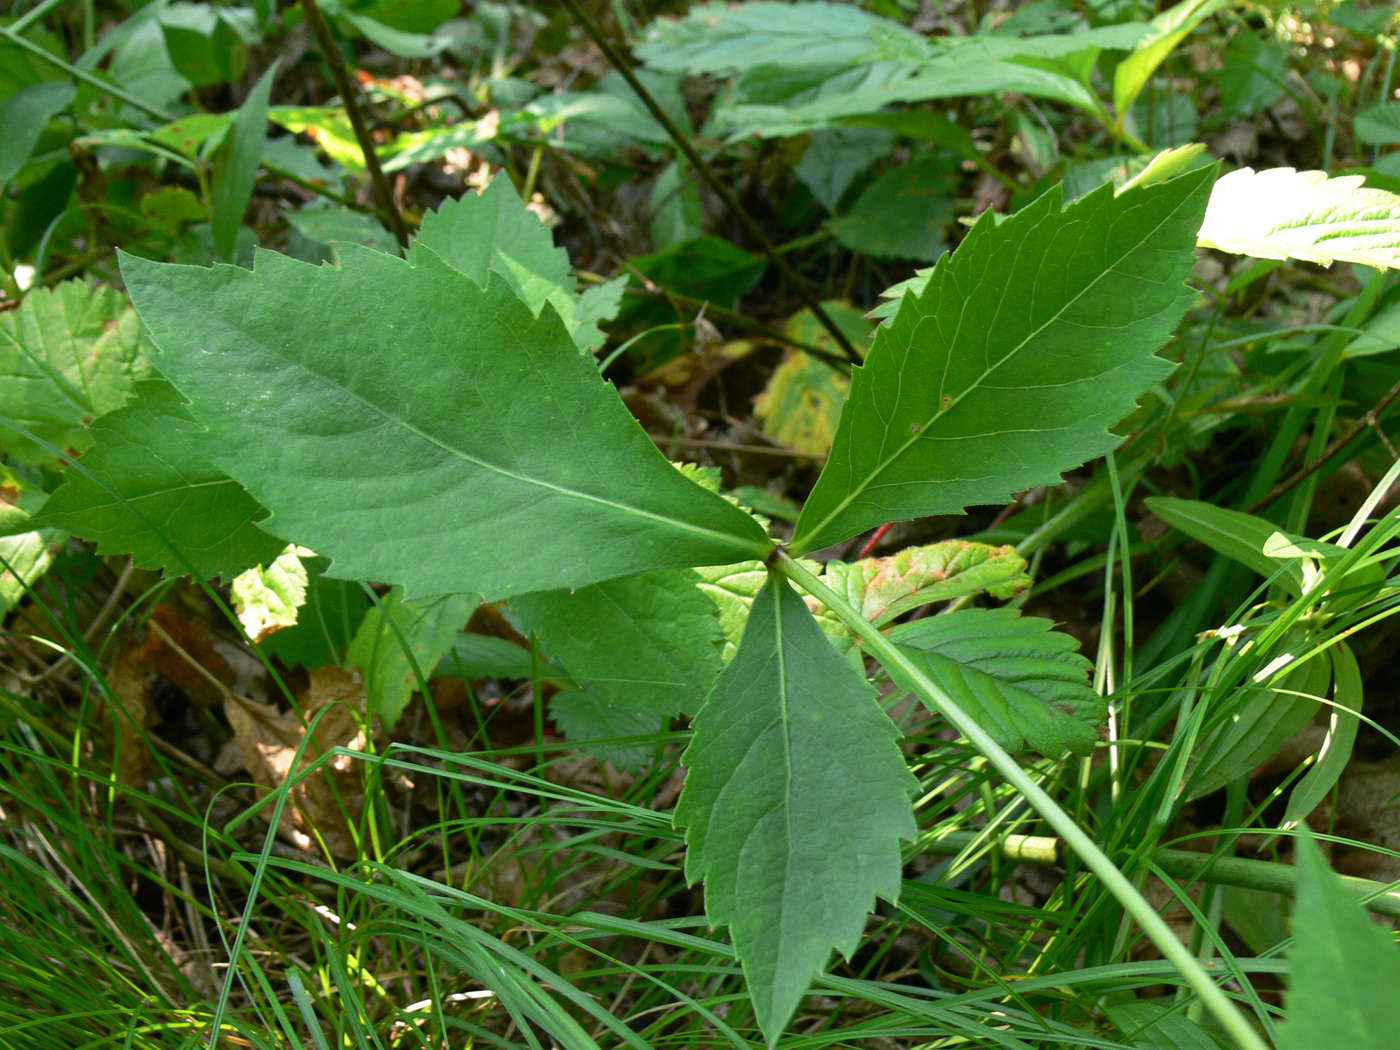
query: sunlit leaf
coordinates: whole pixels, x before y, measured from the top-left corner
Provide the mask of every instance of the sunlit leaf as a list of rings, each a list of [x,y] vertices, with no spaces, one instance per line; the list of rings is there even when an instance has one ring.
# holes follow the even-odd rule
[[[1328,177],[1326,172],[1276,168],[1259,171],[1244,167],[1221,177],[1216,183],[1198,238],[1200,246],[1262,259],[1295,259],[1327,265],[1339,260],[1383,268],[1400,265],[1400,195],[1364,186],[1363,175]]]
[[[832,560],[826,567],[823,580],[856,608],[867,619],[879,626],[926,603],[945,601],[982,592],[1004,601],[1030,585],[1025,559],[1010,546],[997,547],[972,541],[952,540],[906,549],[888,557],[863,559],[851,564]]]
[[[268,565],[254,567],[235,577],[231,584],[230,593],[235,612],[248,637],[256,642],[262,641],[276,631],[296,624],[300,608],[305,603],[309,581],[307,571],[300,557],[306,550],[290,546]]]

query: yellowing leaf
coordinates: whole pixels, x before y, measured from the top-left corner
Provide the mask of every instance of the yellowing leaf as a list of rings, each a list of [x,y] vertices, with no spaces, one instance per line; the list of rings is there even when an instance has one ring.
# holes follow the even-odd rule
[[[1010,545],[997,547],[972,541],[952,540],[906,549],[888,557],[863,559],[850,565],[836,560],[826,566],[825,581],[858,608],[863,616],[878,626],[929,602],[945,601],[982,591],[1004,600],[1031,584],[1024,559]]]
[[[305,602],[308,584],[308,573],[299,556],[312,552],[290,544],[285,551],[265,568],[260,566],[249,569],[235,578],[231,586],[231,595],[236,613],[249,638],[256,642],[260,642],[279,629],[296,624],[299,609]]]
[[[1260,171],[1244,168],[1224,176],[1215,183],[1198,237],[1198,245],[1262,259],[1297,259],[1329,266],[1335,261],[1359,263],[1383,269],[1400,265],[1400,195],[1364,186],[1363,176],[1328,177],[1324,172],[1277,168]]]

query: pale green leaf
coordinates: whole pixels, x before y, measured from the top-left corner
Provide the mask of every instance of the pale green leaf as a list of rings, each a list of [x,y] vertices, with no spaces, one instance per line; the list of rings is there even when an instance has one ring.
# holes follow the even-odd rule
[[[1262,259],[1296,259],[1327,265],[1337,261],[1358,263],[1384,269],[1400,265],[1400,195],[1364,186],[1363,175],[1328,177],[1325,172],[1277,168],[1258,171],[1244,167],[1217,180],[1197,239],[1200,246]]]
[[[42,512],[42,524],[58,526],[81,538],[96,542],[102,554],[132,554],[138,568],[161,569],[177,575],[192,571],[199,577],[230,576],[274,560],[287,544],[254,525],[267,513],[244,488],[210,463],[197,424],[177,392],[162,380],[148,380],[138,384],[132,404],[99,418],[89,429],[94,445],[66,475]]]
[[[601,745],[594,742],[636,736],[655,736],[664,730],[667,719],[656,711],[617,702],[593,689],[561,691],[550,698],[549,709],[551,718],[567,740],[576,744],[589,744],[587,751],[603,761],[608,761],[622,771],[637,772],[651,760],[655,752],[655,744],[642,742]]]
[[[1150,32],[1116,68],[1114,78],[1114,106],[1120,121],[1153,74],[1170,53],[1200,22],[1226,5],[1226,0],[1181,0],[1181,2],[1154,17],[1149,24]]]
[[[1353,123],[1353,131],[1358,142],[1370,145],[1388,145],[1400,142],[1400,101],[1389,101],[1375,104],[1356,113]]]
[[[234,119],[231,131],[216,160],[211,193],[211,224],[215,241],[223,258],[229,261],[235,260],[238,234],[252,197],[267,135],[269,97],[280,60],[274,60],[249,93]]]
[[[1089,756],[1098,739],[1097,728],[1106,720],[1107,706],[1089,685],[1090,662],[1077,652],[1078,642],[1068,634],[1054,630],[1051,621],[1037,617],[1020,617],[1013,610],[972,608],[895,626],[888,636],[1004,749],[1017,753],[1028,748],[1055,759],[1068,752]]]
[[[761,421],[763,431],[795,450],[820,455],[827,454],[834,436],[850,381],[824,360],[795,349],[779,365],[754,403],[754,416]]]
[[[674,820],[687,829],[686,877],[692,881],[704,878],[707,916],[713,925],[729,925],[760,1026],[772,1046],[834,946],[847,957],[858,945],[876,895],[894,901],[901,885],[899,839],[916,835],[909,795],[916,785],[897,746],[898,730],[877,704],[874,689],[831,648],[801,598],[781,579],[772,579],[757,596],[739,649],[694,722],[694,737],[682,759],[689,768]]]
[[[563,664],[575,681],[607,700],[636,712],[650,711],[659,716],[694,715],[721,668],[720,647],[724,640],[714,604],[700,588],[700,577],[691,569],[665,569],[611,580],[574,590],[537,592],[512,599],[511,606],[538,639],[543,650]]]
[[[1289,957],[1291,972],[1286,1000],[1287,1020],[1279,1029],[1278,1050],[1318,1050],[1325,1047],[1344,1047],[1348,1050],[1392,1050],[1400,1024],[1400,1001],[1393,992],[1400,983],[1400,958],[1392,933],[1377,926],[1330,868],[1305,825],[1296,841],[1297,891],[1292,926],[1294,942]]]
[[[414,694],[449,648],[481,602],[478,594],[455,594],[414,601],[405,601],[401,588],[394,588],[366,614],[346,654],[346,662],[360,667],[364,679],[369,715],[382,718],[386,726],[393,726]]]
[[[1173,368],[1155,355],[1195,297],[1185,283],[1194,262],[1193,247],[1213,168],[1115,196],[1107,185],[1062,209],[1058,187],[1000,223],[984,215],[953,254],[935,266],[922,295],[904,295],[894,320],[878,328],[865,364],[856,369],[831,454],[797,525],[791,548],[799,553],[824,547],[887,521],[962,511],[968,505],[1004,502],[1016,491],[1059,482],[1061,473],[1113,448],[1120,441],[1107,429],[1132,411],[1139,396]]]
[[[334,579],[323,575],[329,560],[318,557],[304,560],[308,576],[307,594],[295,624],[283,628],[265,638],[258,646],[266,655],[278,657],[288,668],[299,665],[308,669],[341,664],[346,650],[353,639],[371,604],[360,583]]]
[[[878,627],[929,602],[940,602],[984,592],[998,599],[1008,599],[1031,584],[1024,558],[1009,545],[998,547],[972,541],[952,540],[908,548],[888,557],[863,559],[851,564],[835,560],[827,564],[823,580]]]
[[[78,279],[47,289],[37,289],[27,294],[16,311],[0,312],[0,402],[6,422],[17,424],[63,451],[81,451],[91,443],[84,424],[124,403],[135,381],[149,374],[149,365],[140,350],[140,334],[136,319],[120,292],[110,287],[91,288]],[[0,426],[0,447],[20,462],[56,465],[62,460],[8,427]]]
[[[248,637],[256,642],[262,641],[276,631],[296,625],[300,608],[305,604],[309,582],[307,570],[299,555],[311,553],[302,548],[290,546],[267,566],[256,566],[234,578],[230,590],[234,610]]]
[[[700,567],[696,571],[701,578],[700,588],[708,597],[715,608],[724,637],[722,659],[727,664],[733,657],[742,638],[753,602],[767,582],[768,572],[763,562],[754,560],[725,566]],[[854,637],[842,621],[816,599],[808,597],[806,601],[810,612],[814,615],[823,632],[843,652],[852,651]],[[823,568],[819,563],[803,559],[798,562],[809,571],[820,574]]]
[[[157,348],[160,368],[192,403],[190,411],[210,432],[200,447],[272,512],[267,528],[333,559],[333,576],[402,584],[411,597],[479,591],[492,601],[536,590],[575,587],[655,568],[728,563],[766,554],[769,540],[749,515],[683,477],[663,457],[549,308],[537,318],[498,275],[483,288],[421,247],[417,267],[387,254],[346,244],[340,268],[304,264],[272,252],[260,253],[255,269],[175,267],[122,256],[124,277]]]
[[[47,498],[43,491],[4,465],[0,465],[0,620],[18,604],[51,564],[56,547],[64,535],[56,529],[32,528],[32,516],[43,507]]]

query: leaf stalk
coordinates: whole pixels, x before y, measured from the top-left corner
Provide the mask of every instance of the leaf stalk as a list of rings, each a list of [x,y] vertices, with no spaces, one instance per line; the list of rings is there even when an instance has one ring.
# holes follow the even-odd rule
[[[1172,963],[1242,1050],[1269,1050],[1250,1023],[1132,883],[1063,808],[1029,776],[1003,748],[935,682],[843,598],[780,548],[771,561],[778,571],[826,605],[863,640],[869,653],[916,688],[923,702],[945,717],[1042,816],[1068,847],[1074,851],[1135,920],[1166,959]]]

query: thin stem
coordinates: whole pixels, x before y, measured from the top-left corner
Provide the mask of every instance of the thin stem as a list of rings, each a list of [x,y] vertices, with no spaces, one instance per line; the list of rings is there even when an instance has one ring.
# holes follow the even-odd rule
[[[17,33],[9,27],[0,25],[0,37],[60,69],[72,77],[94,87],[103,93],[137,109],[156,120],[168,124],[174,121],[174,117],[92,74],[75,66]]]
[[[913,686],[922,700],[947,719],[1040,814],[1131,915],[1162,954],[1177,970],[1242,1050],[1269,1050],[1257,1032],[1150,904],[1084,830],[940,687],[896,646],[837,593],[780,548],[772,560],[779,571],[825,604],[863,640],[869,652],[897,677]]]
[[[393,195],[392,189],[380,163],[359,102],[358,90],[351,81],[344,58],[331,33],[330,28],[315,0],[300,0],[308,23],[324,56],[345,108],[347,116],[364,157],[366,168],[393,232],[401,248],[408,249],[408,231]]]
[[[658,122],[692,166],[717,194],[760,248],[780,275],[798,292],[805,305],[828,331],[852,364],[859,364],[861,359],[854,345],[824,309],[806,281],[794,270],[743,206],[731,189],[721,180],[632,70],[630,64],[575,0],[563,0],[565,5]]]

